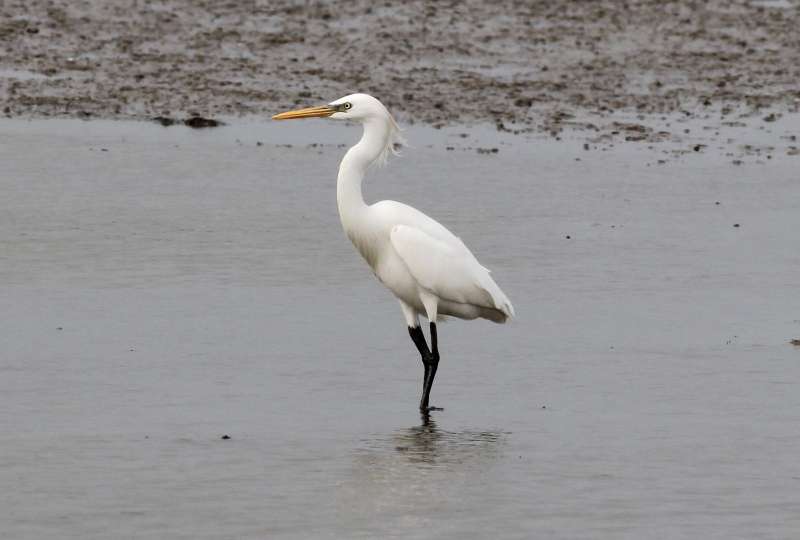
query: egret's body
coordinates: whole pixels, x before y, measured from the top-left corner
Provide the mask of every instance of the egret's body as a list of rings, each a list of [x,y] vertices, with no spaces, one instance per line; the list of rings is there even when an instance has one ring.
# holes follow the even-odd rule
[[[463,319],[483,318],[502,323],[515,314],[511,303],[489,274],[460,239],[438,222],[410,206],[394,201],[381,201],[368,206],[362,197],[361,184],[371,164],[383,161],[401,139],[398,127],[386,109],[377,99],[365,94],[352,94],[324,106],[281,113],[276,119],[302,118],[317,116],[360,121],[365,128],[361,140],[347,151],[340,165],[337,183],[337,199],[339,212],[344,231],[378,278],[399,300],[411,337],[422,356],[425,372],[420,408],[427,411],[430,391],[439,361],[436,322],[441,316],[451,316]],[[428,347],[419,325],[419,315],[424,315],[430,322],[432,348]]]

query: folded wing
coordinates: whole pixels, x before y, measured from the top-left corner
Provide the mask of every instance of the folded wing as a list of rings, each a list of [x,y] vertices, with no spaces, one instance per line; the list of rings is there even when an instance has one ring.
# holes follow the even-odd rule
[[[391,229],[391,242],[393,247],[419,285],[441,298],[449,301],[496,309],[511,318],[514,314],[513,307],[508,299],[491,277],[489,270],[482,266],[462,241],[456,237],[451,240],[438,239],[415,227],[406,225],[397,225]]]

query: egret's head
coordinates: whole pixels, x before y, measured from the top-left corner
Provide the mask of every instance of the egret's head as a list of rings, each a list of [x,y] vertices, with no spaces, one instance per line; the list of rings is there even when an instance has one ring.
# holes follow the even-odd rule
[[[321,117],[330,118],[336,120],[350,120],[372,125],[376,122],[387,128],[381,131],[385,140],[385,146],[377,161],[381,163],[385,162],[389,153],[397,154],[399,147],[404,146],[405,142],[395,121],[384,105],[377,99],[368,94],[356,93],[345,96],[325,105],[288,111],[272,116],[276,120],[282,120]]]
[[[297,119],[315,117],[328,117],[335,120],[350,120],[363,122],[372,118],[393,121],[388,111],[380,101],[368,94],[356,93],[340,98],[326,105],[306,108],[284,112],[272,117],[276,120]]]

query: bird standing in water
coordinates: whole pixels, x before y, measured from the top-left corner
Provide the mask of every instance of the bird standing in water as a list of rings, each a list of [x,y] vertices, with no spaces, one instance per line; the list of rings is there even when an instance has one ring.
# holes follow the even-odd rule
[[[513,306],[492,278],[489,270],[481,265],[462,241],[438,222],[412,207],[398,202],[386,200],[369,205],[363,199],[361,185],[368,168],[375,163],[383,163],[402,141],[399,127],[383,104],[368,94],[351,94],[325,105],[284,112],[272,117],[277,120],[319,117],[360,122],[363,126],[363,135],[359,142],[348,150],[340,164],[337,182],[338,209],[344,231],[378,278],[398,299],[407,324],[410,336],[421,355],[424,368],[423,389],[419,407],[424,413],[435,408],[429,406],[430,393],[439,362],[438,339],[436,322],[442,315],[465,319],[483,318],[502,324],[514,315]],[[419,322],[420,313],[429,320],[431,344],[429,348]]]

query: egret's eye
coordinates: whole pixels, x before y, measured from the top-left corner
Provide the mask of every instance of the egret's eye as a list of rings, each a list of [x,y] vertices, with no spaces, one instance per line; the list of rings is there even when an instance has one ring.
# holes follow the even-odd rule
[[[352,104],[349,102],[347,102],[343,104],[343,109],[345,110],[349,110],[352,108]]]

